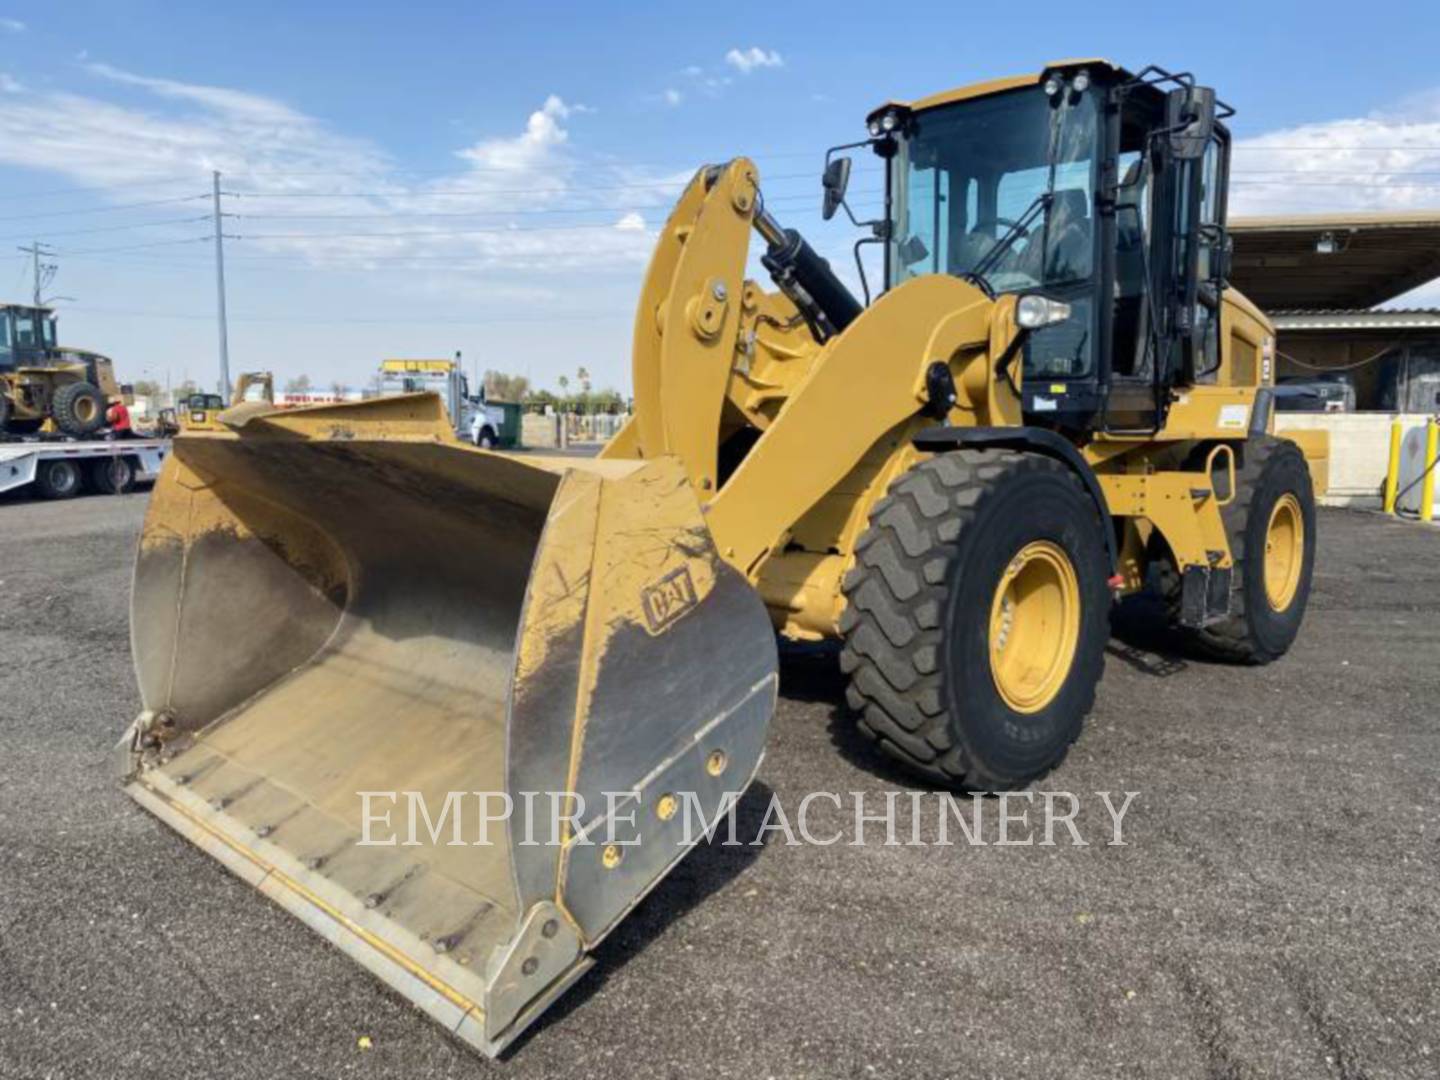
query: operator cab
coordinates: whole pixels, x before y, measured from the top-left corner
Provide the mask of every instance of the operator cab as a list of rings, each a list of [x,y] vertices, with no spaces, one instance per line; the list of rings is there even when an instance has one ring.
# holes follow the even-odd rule
[[[1135,76],[1102,60],[1054,64],[1039,75],[1001,80],[878,109],[869,119],[870,145],[887,162],[886,217],[874,230],[884,246],[887,290],[920,275],[946,273],[966,279],[991,296],[1017,295],[1022,396],[1027,423],[1074,431],[1153,432],[1162,426],[1176,387],[1214,380],[1220,367],[1219,319],[1228,251],[1224,216],[1230,135],[1216,119],[1232,113],[1190,77],[1150,67]]]
[[[12,370],[19,367],[40,363],[48,353],[56,348],[56,318],[51,308],[21,305],[0,304],[0,370]]]
[[[182,411],[180,417],[182,430],[218,430],[218,425],[214,418],[226,407],[224,399],[221,395],[213,393],[196,392],[181,400]]]

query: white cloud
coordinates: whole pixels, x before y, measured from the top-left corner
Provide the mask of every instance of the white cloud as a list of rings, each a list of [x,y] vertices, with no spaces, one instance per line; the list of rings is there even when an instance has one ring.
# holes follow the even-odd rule
[[[516,138],[490,138],[458,152],[458,156],[478,167],[508,171],[519,171],[550,156],[552,151],[567,141],[569,132],[560,124],[575,111],[558,96],[549,95],[541,108],[530,114],[524,132]]]
[[[734,81],[732,76],[720,73],[710,73],[698,65],[690,65],[683,69],[682,73],[691,80],[696,91],[710,98],[718,98]],[[731,50],[731,54],[739,58],[738,63],[751,64],[749,52],[743,54],[736,50]],[[750,50],[750,52],[763,52],[763,50]],[[727,63],[732,62],[727,55]]]
[[[683,95],[679,90],[672,88],[668,88],[663,91],[662,97],[665,103],[673,107],[680,105],[683,100]]]
[[[725,54],[724,61],[745,75],[759,68],[778,68],[783,66],[784,62],[778,51],[764,49],[757,46],[744,50],[732,48]]]
[[[651,252],[643,218],[633,208],[665,205],[690,177],[584,157],[571,145],[571,124],[595,110],[551,94],[514,134],[489,137],[456,151],[456,170],[423,183],[406,180],[385,152],[366,140],[349,138],[278,100],[242,90],[180,82],[92,63],[83,70],[109,84],[141,92],[140,98],[122,105],[101,96],[39,91],[0,81],[9,94],[0,116],[0,163],[57,173],[83,185],[132,185],[194,177],[197,195],[207,189],[210,169],[222,171],[227,186],[247,192],[227,208],[236,213],[234,256],[281,255],[303,264],[362,268],[420,259],[439,274],[453,273],[446,260],[469,269],[555,274],[578,268],[642,266]],[[195,225],[145,232],[144,240],[192,235]]]
[[[24,32],[27,28],[27,24],[20,20],[10,17],[0,17],[0,31],[8,33],[16,34]]]
[[[62,174],[85,185],[121,185],[172,180],[178,175],[204,176],[210,169],[220,169],[232,179],[277,189],[296,185],[273,174],[323,171],[355,173],[367,181],[376,181],[392,169],[386,156],[368,143],[329,132],[320,123],[272,99],[231,90],[142,77],[99,65],[92,73],[109,82],[139,88],[155,100],[136,106],[118,104],[101,97],[67,92],[31,91],[17,84],[5,85],[10,94],[0,115],[0,163]]]
[[[145,89],[160,97],[197,104],[223,114],[256,122],[294,126],[309,123],[308,119],[281,103],[262,96],[225,88],[183,83],[177,81],[134,74],[101,62],[92,62],[82,65],[89,73],[116,83]]]
[[[1238,215],[1338,211],[1429,209],[1440,206],[1440,89],[1415,96],[1366,115],[1305,124],[1237,141],[1233,151],[1231,212]]]

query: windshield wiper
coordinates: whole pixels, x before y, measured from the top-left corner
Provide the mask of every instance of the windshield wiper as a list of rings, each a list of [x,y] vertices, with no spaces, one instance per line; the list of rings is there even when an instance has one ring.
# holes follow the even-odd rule
[[[1010,248],[1017,239],[1028,235],[1030,226],[1038,215],[1047,213],[1053,200],[1053,192],[1047,191],[1036,196],[1024,213],[1012,223],[1010,229],[991,246],[968,274],[974,277],[986,292],[993,298],[994,291],[985,275]]]

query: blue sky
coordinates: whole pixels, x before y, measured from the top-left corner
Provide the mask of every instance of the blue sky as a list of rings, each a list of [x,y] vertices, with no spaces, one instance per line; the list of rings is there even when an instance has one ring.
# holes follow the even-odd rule
[[[849,228],[818,223],[818,168],[826,146],[861,136],[863,115],[879,101],[1039,68],[1048,59],[1099,54],[1136,68],[1150,62],[1191,70],[1238,108],[1234,212],[1440,207],[1440,6],[1433,3],[1134,5],[1125,11],[1088,4],[725,5],[252,3],[241,5],[58,2],[0,5],[0,289],[7,300],[29,296],[26,260],[13,248],[36,237],[62,253],[46,295],[62,295],[62,339],[113,354],[125,378],[215,377],[214,284],[202,217],[211,168],[225,173],[227,222],[232,370],[262,368],[361,386],[383,357],[465,354],[468,362],[526,374],[543,386],[583,365],[602,383],[628,390],[629,336],[636,293],[653,236],[679,186],[698,164],[744,153],[758,160],[769,205],[839,261],[848,260]],[[852,186],[861,201],[877,180],[862,170]]]

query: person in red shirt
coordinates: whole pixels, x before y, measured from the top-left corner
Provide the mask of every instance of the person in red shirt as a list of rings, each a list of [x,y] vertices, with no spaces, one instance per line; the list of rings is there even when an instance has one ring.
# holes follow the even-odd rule
[[[134,434],[128,409],[123,400],[117,400],[108,409],[106,415],[106,421],[113,438],[132,438]]]

